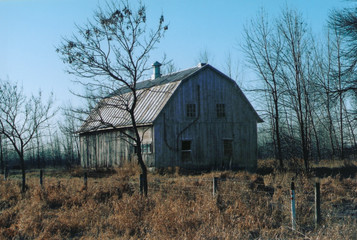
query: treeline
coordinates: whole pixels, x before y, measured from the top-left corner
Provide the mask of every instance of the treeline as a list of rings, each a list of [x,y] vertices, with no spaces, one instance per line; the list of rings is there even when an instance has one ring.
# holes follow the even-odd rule
[[[69,108],[63,109],[54,108],[51,95],[48,101],[43,101],[41,92],[36,96],[29,98],[24,95],[22,87],[15,82],[5,81],[0,81],[0,91],[2,94],[0,98],[0,170],[2,174],[5,169],[17,169],[21,170],[23,164],[28,168],[64,167],[68,168],[79,165],[80,161],[79,148],[79,139],[76,133],[81,123],[80,119],[76,118]],[[59,111],[63,117],[59,117]]]
[[[25,159],[26,168],[71,168],[80,164],[79,145],[79,139],[75,132],[76,129],[71,126],[60,124],[59,128],[55,126],[50,126],[44,131],[38,132],[30,142],[25,152],[24,161]],[[1,172],[3,172],[6,166],[9,169],[16,169],[20,170],[21,166],[19,161],[19,157],[10,141],[5,137],[0,135],[0,156]],[[68,127],[72,129],[69,131]],[[50,131],[54,128],[53,132]]]
[[[278,160],[279,167],[283,168],[288,159],[298,158],[304,160],[304,166],[307,170],[311,160],[317,161],[323,159],[346,159],[356,154],[356,113],[357,109],[356,102],[357,98],[355,69],[356,65],[355,56],[351,56],[351,44],[357,42],[357,37],[352,43],[349,37],[351,30],[345,31],[341,20],[346,16],[340,12],[332,13],[327,23],[328,29],[322,40],[318,40],[312,33],[302,14],[294,10],[286,9],[276,18],[271,18],[263,11],[245,27],[245,42],[243,48],[250,66],[257,74],[259,82],[254,90],[259,96],[259,103],[264,111],[261,115],[266,122],[260,127],[259,142],[259,151],[262,158],[272,157]]]

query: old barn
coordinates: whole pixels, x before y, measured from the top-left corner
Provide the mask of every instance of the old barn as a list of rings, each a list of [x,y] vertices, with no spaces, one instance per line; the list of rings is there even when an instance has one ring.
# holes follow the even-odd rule
[[[161,76],[160,71],[160,64],[156,62],[153,66],[155,71],[152,79],[141,82],[137,84],[139,99],[135,112],[136,119],[142,139],[142,150],[144,159],[148,167],[158,168],[172,166],[177,166],[192,169],[236,169],[240,168],[255,169],[257,162],[257,123],[263,122],[243,93],[234,81],[210,65],[202,64],[192,68],[167,75]],[[119,97],[114,95],[105,100],[111,103],[98,106],[96,111],[91,114],[80,129],[80,139],[81,161],[82,166],[87,167],[119,166],[126,162],[135,160],[136,148],[125,135],[131,133],[131,120],[125,111],[115,107],[115,99]],[[113,127],[101,126],[101,121],[96,120],[105,118]],[[127,95],[132,93],[123,91],[122,95]]]

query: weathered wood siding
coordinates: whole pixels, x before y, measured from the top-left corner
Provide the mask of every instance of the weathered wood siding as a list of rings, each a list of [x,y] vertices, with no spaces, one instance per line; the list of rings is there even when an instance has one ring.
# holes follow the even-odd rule
[[[187,168],[206,169],[237,168],[255,169],[257,164],[257,123],[260,119],[236,84],[231,80],[211,67],[205,67],[192,76],[180,82],[174,82],[180,84],[154,121],[153,126],[141,127],[139,131],[143,138],[143,145],[151,144],[150,151],[142,154],[148,167],[159,167],[178,166]],[[124,139],[118,130],[110,130],[81,134],[80,137],[82,166],[88,167],[119,166],[126,162],[135,160],[134,146]],[[187,117],[187,104],[195,104],[196,116]],[[224,117],[217,116],[217,104],[224,104]]]
[[[119,130],[110,130],[106,131],[100,131],[93,133],[80,134],[81,163],[82,167],[99,167],[120,166],[127,162],[135,160],[134,147],[123,134],[121,134]],[[140,127],[139,132],[142,137],[142,144],[152,144],[153,135],[152,126],[147,127]],[[143,157],[148,166],[154,166],[154,154],[152,150],[151,153],[143,153]],[[130,130],[125,130],[127,134]]]
[[[154,131],[155,153],[156,158],[155,165],[157,167],[178,166],[190,168],[242,168],[255,169],[257,162],[257,116],[255,112],[234,82],[213,70],[207,68],[187,80],[183,81],[154,122]],[[182,159],[182,140],[187,140],[191,141],[191,146],[190,159],[186,160]],[[224,140],[232,141],[232,156],[229,160],[224,155]],[[196,118],[190,118],[186,116],[186,104],[196,104]],[[225,104],[225,117],[217,117],[216,104]]]

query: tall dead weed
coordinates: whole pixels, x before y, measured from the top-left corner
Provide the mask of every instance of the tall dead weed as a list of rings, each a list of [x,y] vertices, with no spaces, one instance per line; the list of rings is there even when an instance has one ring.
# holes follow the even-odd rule
[[[32,178],[28,179],[29,189],[26,194],[21,195],[19,187],[15,180],[0,181],[0,239],[260,239],[298,239],[311,238],[328,239],[332,237],[336,239],[350,239],[356,236],[356,218],[348,217],[348,211],[353,209],[340,208],[346,203],[350,206],[357,206],[357,182],[355,178],[328,177],[321,179],[321,187],[323,220],[319,228],[315,231],[313,217],[314,179],[291,172],[281,173],[273,172],[264,176],[245,172],[215,172],[192,176],[180,175],[178,170],[171,174],[149,174],[149,195],[146,199],[138,193],[138,170],[127,166],[128,175],[123,169],[117,169],[104,176],[89,175],[88,186],[84,187],[83,179],[75,176],[81,170],[76,170],[75,174],[62,177],[46,177],[43,188],[38,185],[38,179]],[[296,185],[297,219],[298,231],[292,231],[290,227],[290,182],[293,177]],[[219,177],[217,196],[212,195],[212,177]]]

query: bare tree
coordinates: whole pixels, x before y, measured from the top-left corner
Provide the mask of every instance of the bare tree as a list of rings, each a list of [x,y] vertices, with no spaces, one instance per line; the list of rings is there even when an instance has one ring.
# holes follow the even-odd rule
[[[334,44],[336,55],[337,63],[335,64],[334,75],[336,79],[336,88],[334,89],[334,93],[338,92],[339,106],[338,113],[339,111],[340,149],[340,157],[345,158],[344,150],[345,146],[344,139],[344,131],[343,126],[346,119],[348,126],[351,126],[351,120],[355,119],[356,110],[354,108],[355,104],[347,104],[352,106],[351,111],[344,110],[345,106],[345,102],[355,102],[357,99],[357,74],[356,76],[357,62],[357,6],[355,5],[351,7],[332,11],[329,20],[329,26],[332,31],[335,38]],[[354,135],[353,129],[351,129],[350,134]],[[354,114],[352,117],[348,116],[350,114]]]
[[[211,63],[214,57],[212,55],[207,49],[203,49],[205,50],[201,50],[198,55],[196,61],[197,59],[197,62],[205,63],[209,63],[209,62]]]
[[[73,115],[73,110],[72,112],[73,107],[69,106],[69,107],[63,110],[64,119],[59,125],[60,130],[64,136],[64,140],[62,144],[64,151],[65,156],[64,159],[66,159],[66,165],[67,167],[71,167],[72,165],[76,165],[78,164],[80,159],[79,144],[79,140],[77,132],[80,127],[80,125],[81,121],[80,121],[74,116]]]
[[[225,71],[226,75],[232,79],[237,83],[240,88],[243,88],[243,84],[242,86],[243,80],[243,76],[244,74],[243,69],[239,60],[240,59],[233,59],[231,52],[228,52],[226,56],[225,63],[224,61],[225,67]]]
[[[353,116],[348,110],[345,103],[343,105],[346,118],[345,123],[346,121],[347,127],[349,130],[350,139],[350,143],[351,143],[353,147],[352,148],[354,154],[356,154],[357,140],[356,141],[355,131],[356,127],[354,126],[353,126],[356,121],[356,119],[351,118],[351,114]]]
[[[326,109],[322,109],[321,105],[323,105],[323,99],[320,97],[323,96],[323,91],[320,87],[319,81],[317,77],[319,73],[319,68],[317,63],[319,59],[317,54],[316,56],[316,51],[309,51],[305,54],[307,55],[306,68],[306,82],[303,86],[305,98],[305,102],[307,111],[309,132],[310,152],[311,157],[320,160],[322,159],[321,142],[321,133],[318,126],[320,119],[318,114],[325,114]],[[315,40],[311,38],[311,45],[315,47]],[[311,48],[314,49],[314,47]]]
[[[346,72],[352,73],[355,72],[357,65],[357,11],[356,13],[357,6],[349,8],[345,8],[341,10],[335,10],[331,13],[329,21],[330,26],[333,30],[337,30],[339,34],[345,37],[345,43],[343,56],[347,59],[349,63]],[[343,91],[353,90],[353,92],[357,93],[357,79],[356,74],[352,80],[348,82],[349,84],[344,87]]]
[[[146,22],[147,22],[146,8],[140,1],[138,7],[135,9],[130,6],[128,1],[123,0],[119,2],[113,1],[107,4],[105,9],[99,8],[95,14],[93,20],[82,27],[78,26],[77,32],[73,37],[64,39],[61,45],[57,48],[57,52],[61,55],[63,62],[69,66],[69,73],[81,78],[77,81],[84,86],[88,94],[80,96],[88,99],[92,99],[99,104],[96,108],[99,112],[101,107],[108,106],[111,108],[118,108],[126,111],[131,121],[133,135],[119,129],[125,136],[133,141],[137,148],[137,157],[144,179],[144,193],[147,194],[147,169],[142,156],[141,145],[141,141],[136,120],[134,113],[138,102],[139,97],[137,93],[137,84],[145,75],[150,66],[148,66],[149,55],[161,38],[168,27],[164,23],[164,18],[162,15],[158,20],[158,25],[153,29],[148,29]],[[116,126],[111,122],[101,117],[95,121],[99,121],[102,125],[116,129]],[[105,99],[109,96],[116,96],[115,100]]]
[[[282,12],[282,16],[278,24],[279,32],[285,44],[282,56],[282,66],[280,73],[282,80],[283,78],[286,93],[290,104],[289,108],[295,112],[295,119],[298,126],[301,146],[302,156],[304,160],[305,169],[309,170],[309,147],[308,138],[309,122],[308,105],[307,103],[308,97],[306,89],[308,83],[306,73],[306,62],[311,60],[308,57],[308,48],[309,44],[312,44],[307,35],[307,27],[300,13],[287,9]]]
[[[0,135],[0,160],[1,174],[5,173],[4,172],[5,167],[4,160],[4,153],[3,148],[4,150],[3,142],[3,138],[1,132]]]
[[[328,140],[330,147],[331,151],[328,155],[333,157],[336,155],[335,150],[336,142],[335,137],[336,135],[333,116],[332,111],[334,103],[334,99],[333,95],[334,87],[332,73],[332,55],[333,49],[330,31],[327,35],[327,42],[326,46],[320,47],[315,46],[313,49],[315,58],[314,59],[314,64],[316,68],[316,72],[315,77],[317,83],[318,89],[317,93],[319,98],[320,108],[321,113],[316,115],[320,124],[324,130],[328,133]]]
[[[30,142],[34,137],[37,131],[40,131],[44,125],[56,112],[51,111],[53,104],[52,95],[46,103],[43,103],[41,91],[38,95],[28,98],[24,95],[22,87],[20,87],[15,83],[8,81],[2,81],[0,87],[0,134],[4,135],[9,141],[18,155],[19,156],[22,173],[22,191],[26,191],[26,184],[25,167],[24,154]]]
[[[279,34],[274,28],[270,26],[266,14],[262,11],[256,20],[252,20],[249,26],[246,26],[244,31],[245,43],[243,49],[248,58],[248,61],[252,67],[257,73],[260,78],[264,83],[264,93],[270,95],[266,99],[273,101],[268,108],[269,115],[272,125],[275,154],[276,159],[278,159],[280,168],[283,168],[283,161],[280,130],[281,130],[280,123],[280,112],[279,108],[281,92],[280,94],[278,71],[281,63],[282,43]]]
[[[327,45],[317,44],[303,18],[297,11],[284,9],[279,18],[272,23],[263,12],[245,27],[245,42],[243,49],[248,57],[248,61],[261,80],[262,86],[257,86],[256,91],[264,94],[265,108],[267,119],[267,127],[272,133],[271,138],[275,151],[275,158],[279,159],[279,150],[284,153],[285,157],[303,157],[305,169],[309,169],[309,162],[312,158],[320,159],[327,155],[336,156],[337,149],[342,159],[345,155],[345,150],[355,144],[355,134],[353,126],[355,125],[355,116],[351,116],[355,105],[350,103],[356,100],[356,92],[352,86],[356,82],[351,60],[348,61],[345,51],[352,51],[351,45],[346,43],[346,37],[330,23]]]
[[[166,75],[174,73],[178,71],[178,70],[173,61],[174,60],[171,60],[167,62],[163,67],[164,67],[162,71],[161,70],[162,75]]]
[[[334,89],[331,93],[337,93],[338,103],[338,113],[339,137],[340,147],[339,145],[340,158],[343,159],[344,157],[344,150],[345,146],[344,141],[344,113],[343,109],[344,101],[344,93],[343,89],[345,89],[343,85],[347,81],[345,81],[349,74],[344,74],[343,71],[344,60],[342,54],[342,43],[343,39],[342,36],[336,27],[336,25],[334,29],[331,25],[332,36],[333,38],[332,45],[332,54],[331,58],[332,64],[331,78],[333,79],[334,83]]]

